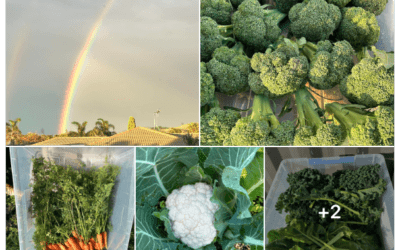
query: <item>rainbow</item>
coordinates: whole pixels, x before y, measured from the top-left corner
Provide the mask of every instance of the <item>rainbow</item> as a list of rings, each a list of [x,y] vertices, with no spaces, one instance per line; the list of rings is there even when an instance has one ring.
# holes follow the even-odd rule
[[[68,85],[65,94],[63,106],[59,124],[58,133],[59,134],[65,133],[69,122],[69,117],[74,97],[84,68],[85,62],[99,30],[102,24],[104,18],[111,7],[114,0],[109,0],[107,3],[100,16],[97,20],[86,41],[84,46],[79,55],[75,63],[69,79]]]
[[[10,86],[12,82],[13,82],[16,75],[16,72],[20,65],[22,55],[25,48],[26,43],[28,35],[29,35],[29,27],[27,26],[23,26],[25,27],[21,29],[19,36],[19,38],[14,47],[14,49],[11,55],[11,60],[10,58],[7,70],[6,81],[7,86]]]

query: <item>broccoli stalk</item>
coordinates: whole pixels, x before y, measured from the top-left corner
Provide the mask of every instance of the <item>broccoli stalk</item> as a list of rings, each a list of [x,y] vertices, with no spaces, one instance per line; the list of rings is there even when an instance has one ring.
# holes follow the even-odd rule
[[[301,146],[329,146],[338,145],[342,143],[343,139],[342,133],[340,128],[341,127],[331,123],[327,124],[321,119],[316,109],[317,107],[315,99],[307,89],[303,88],[298,90],[295,94],[299,128],[297,130],[296,134],[294,138],[294,145]]]
[[[345,128],[350,146],[356,146],[393,145],[394,141],[394,112],[392,108],[385,106],[379,106],[375,112],[369,112],[365,110],[365,106],[353,104],[348,104],[330,103],[325,106],[327,112],[332,113],[334,118]]]
[[[290,121],[286,121],[281,124],[274,114],[270,104],[270,100],[267,96],[261,95],[255,95],[253,102],[252,111],[251,115],[238,120],[235,126],[232,130],[229,137],[224,142],[224,146],[254,146],[277,145],[289,145],[292,143],[294,134],[294,124]]]

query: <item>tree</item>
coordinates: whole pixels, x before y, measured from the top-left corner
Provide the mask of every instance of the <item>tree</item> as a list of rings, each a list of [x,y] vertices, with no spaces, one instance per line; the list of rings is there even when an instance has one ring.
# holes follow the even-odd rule
[[[100,131],[102,135],[109,136],[116,134],[115,130],[114,132],[113,130],[111,133],[110,128],[115,129],[115,126],[107,121],[101,118],[99,118],[96,123],[96,126],[99,131]]]
[[[74,121],[73,123],[72,121],[72,124],[77,126],[77,132],[73,131],[69,132],[69,136],[80,137],[86,136],[88,134],[85,131],[87,123],[87,121],[86,121],[81,124],[78,122]]]
[[[21,118],[17,118],[16,120],[8,120],[10,121],[6,123],[6,143],[10,145],[15,145],[15,143],[19,136],[22,134],[18,126],[18,124],[21,120]]]

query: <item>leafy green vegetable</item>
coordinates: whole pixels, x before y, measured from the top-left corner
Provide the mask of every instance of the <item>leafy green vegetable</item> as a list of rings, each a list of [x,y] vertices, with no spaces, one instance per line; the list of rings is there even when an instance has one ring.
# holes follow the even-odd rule
[[[202,248],[202,250],[209,249],[232,249],[236,243],[244,243],[254,246],[263,246],[263,212],[252,214],[249,209],[253,205],[252,200],[258,198],[261,190],[261,198],[263,194],[263,152],[257,153],[258,148],[137,148],[136,171],[137,184],[136,207],[136,239],[137,249],[190,249],[173,235],[167,209],[157,205],[174,190],[188,184],[203,182],[213,186],[213,194],[211,201],[218,204],[219,208],[215,214],[214,226],[217,230],[217,236],[213,243]],[[241,179],[241,174],[246,167],[249,179]],[[241,186],[241,182],[246,183]]]

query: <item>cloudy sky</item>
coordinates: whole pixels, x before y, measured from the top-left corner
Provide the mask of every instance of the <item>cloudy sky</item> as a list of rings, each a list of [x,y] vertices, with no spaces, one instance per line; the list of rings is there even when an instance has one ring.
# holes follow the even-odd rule
[[[186,0],[115,0],[104,19],[86,61],[86,65],[80,79],[72,106],[69,121],[88,122],[87,130],[93,129],[96,119],[102,118],[115,125],[117,133],[126,130],[129,116],[135,117],[137,126],[149,127],[153,125],[153,114],[157,109],[161,109],[157,125],[166,126],[179,126],[183,123],[198,122],[199,112],[198,62],[199,58],[198,1]],[[75,62],[98,18],[108,2],[104,0],[6,0],[6,7],[6,95],[6,120],[21,118],[20,128],[22,133],[39,132],[44,129],[45,134],[57,134],[61,113],[68,82]],[[67,130],[75,130],[74,125],[69,125]]]

